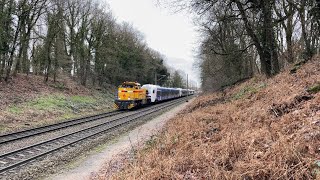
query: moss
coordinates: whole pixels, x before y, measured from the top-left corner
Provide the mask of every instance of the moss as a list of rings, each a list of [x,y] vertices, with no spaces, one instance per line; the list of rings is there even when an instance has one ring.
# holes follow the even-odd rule
[[[60,107],[65,107],[67,106],[67,102],[65,96],[63,95],[48,95],[50,96],[46,96],[38,98],[28,103],[27,104],[28,107],[38,110],[47,110],[56,109]]]
[[[256,93],[262,89],[266,88],[267,87],[267,83],[263,82],[259,84],[254,86],[247,86],[242,89],[237,93],[234,95],[233,95],[231,99],[236,100],[244,98],[244,96],[249,95],[249,96]]]
[[[71,99],[72,103],[88,103],[92,104],[96,102],[97,100],[92,97],[86,96],[72,96]]]
[[[237,100],[239,99],[242,99],[245,95],[250,94],[254,94],[259,91],[258,90],[258,89],[252,86],[247,86],[242,89],[236,94],[231,98]]]
[[[308,61],[304,60],[302,61],[301,61],[295,64],[293,68],[290,70],[290,74],[293,74],[297,72],[297,70],[301,68],[302,66],[303,65]]]
[[[148,139],[145,143],[145,145],[144,149],[146,150],[153,147],[157,144],[158,137],[154,135],[152,135],[149,140]]]
[[[71,96],[67,94],[57,93],[44,95],[40,95],[36,98],[29,100],[25,102],[18,102],[9,106],[5,108],[3,114],[6,116],[2,116],[9,123],[3,125],[2,127],[0,123],[0,132],[5,132],[12,129],[18,129],[25,126],[26,123],[31,125],[27,126],[42,125],[42,121],[47,123],[59,121],[63,121],[76,118],[90,114],[96,114],[100,112],[104,112],[111,109],[113,100],[114,99],[110,97],[110,93],[102,93],[95,90],[92,94],[88,95],[77,95]],[[7,119],[17,119],[22,120],[18,122],[10,121]],[[32,120],[27,118],[32,117]],[[45,117],[47,120],[43,121]],[[37,122],[32,124],[31,122]]]
[[[64,83],[56,82],[58,83],[50,84],[51,85],[49,86],[62,91],[63,90],[67,90],[68,89]]]
[[[314,86],[308,88],[307,91],[307,92],[312,93],[314,94],[319,92],[320,90],[320,84],[317,84],[313,85]]]
[[[40,110],[62,110],[67,113],[62,116],[69,118],[70,115],[72,117],[68,110],[73,111],[71,110],[78,109],[89,108],[93,108],[98,104],[102,102],[106,102],[107,99],[102,96],[92,97],[94,96],[83,96],[75,95],[77,96],[72,96],[69,98],[63,95],[59,94],[54,94],[56,95],[52,95],[40,97],[32,101],[27,103],[26,106],[31,109]]]
[[[5,132],[6,132],[8,128],[3,124],[0,124],[0,133]]]
[[[290,74],[293,74],[297,72],[297,70],[301,67],[299,66],[295,66],[290,70]]]
[[[69,112],[67,112],[60,117],[60,118],[64,120],[76,118],[78,116],[74,114]]]
[[[12,114],[20,115],[28,109],[28,110],[53,111],[61,111],[62,113],[61,119],[62,118],[66,119],[73,118],[76,116],[72,113],[75,110],[80,111],[78,110],[85,109],[97,109],[97,107],[104,107],[104,106],[107,102],[111,101],[111,97],[107,98],[105,94],[98,94],[95,96],[83,96],[75,95],[77,96],[66,97],[65,95],[59,94],[54,94],[52,95],[42,96],[35,99],[31,101],[19,104],[19,105],[10,106],[6,111],[11,113]]]
[[[21,107],[16,106],[12,106],[8,108],[8,112],[10,112],[10,113],[18,115],[22,113],[23,111]]]
[[[263,82],[259,84],[258,88],[261,89],[266,88],[267,87],[267,83]]]

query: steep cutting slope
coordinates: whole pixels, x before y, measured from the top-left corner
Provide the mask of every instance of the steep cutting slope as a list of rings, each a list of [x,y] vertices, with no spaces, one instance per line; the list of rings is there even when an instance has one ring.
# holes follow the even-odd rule
[[[113,179],[126,179],[130,178],[143,179],[175,178],[180,179],[201,179],[205,178],[214,179],[313,179],[320,178],[320,93],[317,89],[320,82],[320,59],[318,58],[306,64],[294,74],[290,74],[288,70],[271,79],[253,79],[219,93],[213,93],[201,96],[189,107],[168,123],[163,133],[149,141],[146,145],[135,153],[133,159],[129,158],[123,163],[124,169],[113,175]],[[105,173],[110,166],[100,172],[99,179],[106,179],[109,175]]]
[[[68,77],[60,77],[59,83],[50,81],[46,83],[43,81],[43,77],[31,75],[27,76],[18,74],[17,76],[10,81],[10,83],[0,82],[0,134],[6,131],[10,131],[22,128],[28,128],[30,127],[76,117],[88,114],[99,113],[96,111],[104,111],[111,110],[114,96],[115,88],[111,86],[106,90],[97,90],[94,88],[87,88],[78,84]]]

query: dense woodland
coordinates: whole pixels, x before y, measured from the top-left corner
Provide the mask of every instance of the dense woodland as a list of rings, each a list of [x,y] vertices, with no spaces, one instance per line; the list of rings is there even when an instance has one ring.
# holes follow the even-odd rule
[[[163,56],[159,53],[149,48],[146,44],[142,34],[126,23],[118,24],[108,7],[104,6],[97,1],[91,0],[1,0],[0,6],[0,80],[10,82],[11,78],[18,74],[25,74],[27,78],[29,74],[41,75],[47,83],[48,80],[59,81],[59,76],[66,75],[70,76],[83,85],[89,86],[102,85],[105,83],[116,85],[126,80],[137,81],[141,83],[153,83],[155,74],[167,76],[157,83],[162,84],[169,80],[167,84],[173,86],[182,84],[173,80],[178,75],[173,72],[169,77],[169,70],[164,64]],[[181,80],[181,74],[178,79]]]
[[[172,0],[173,6],[179,10],[184,9],[189,9],[195,14],[196,22],[199,26],[203,36],[199,52],[199,61],[197,65],[200,67],[201,73],[202,86],[204,90],[218,89],[258,74],[260,74],[270,77],[280,72],[283,68],[291,66],[291,64],[311,59],[314,54],[319,53],[320,43],[320,0],[228,0],[224,1],[220,0]]]
[[[98,0],[1,0],[0,5],[0,80],[9,82],[11,78],[18,74],[32,74],[44,76],[44,81],[51,79],[55,81],[59,80],[59,76],[66,75],[70,76],[83,85],[100,85],[107,83],[116,85],[123,81],[128,80],[138,81],[142,83],[153,83],[155,75],[167,75],[158,83],[176,87],[185,86],[184,74],[178,71],[170,70],[164,64],[163,56],[146,45],[143,35],[127,23],[117,23],[109,8],[100,4]],[[270,77],[296,62],[309,60],[314,54],[319,53],[320,43],[320,9],[320,0],[230,0],[226,1],[212,0],[168,0],[171,5],[180,9],[189,9],[194,12],[196,22],[203,34],[198,56],[203,90],[218,89],[258,74],[262,74]]]

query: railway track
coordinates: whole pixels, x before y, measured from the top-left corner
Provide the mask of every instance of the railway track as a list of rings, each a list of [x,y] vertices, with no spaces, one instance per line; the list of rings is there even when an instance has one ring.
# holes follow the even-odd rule
[[[0,136],[0,145],[10,142],[14,141],[41,134],[66,128],[77,125],[83,124],[88,122],[97,120],[108,117],[114,116],[119,114],[123,112],[118,111],[114,111],[112,112],[108,112],[91,116],[84,117],[71,120],[63,122],[45,126],[40,127],[26,130],[7,134],[1,135]]]
[[[35,144],[19,149],[0,155],[0,174],[4,174],[6,172],[14,171],[16,168],[40,158],[57,151],[61,150],[66,147],[70,146],[85,140],[116,129],[126,124],[150,114],[157,112],[157,111],[171,107],[181,102],[187,100],[184,98],[166,102],[142,109],[134,113],[101,123],[97,125],[74,132],[57,137]],[[35,134],[29,136],[35,136],[40,133],[32,133]],[[58,128],[58,126],[55,127]]]

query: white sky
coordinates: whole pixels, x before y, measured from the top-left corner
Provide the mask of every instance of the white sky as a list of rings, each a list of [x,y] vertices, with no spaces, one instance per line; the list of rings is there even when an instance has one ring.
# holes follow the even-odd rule
[[[198,34],[190,16],[185,13],[173,13],[169,10],[156,6],[156,0],[106,0],[118,22],[122,22],[124,21],[130,23],[145,36],[146,41],[149,47],[159,52],[168,58],[167,64],[175,69],[180,70],[188,74],[190,79],[198,82],[198,86],[200,85],[199,80],[199,76],[197,70],[193,68],[193,65],[195,54],[194,54],[197,42]]]

